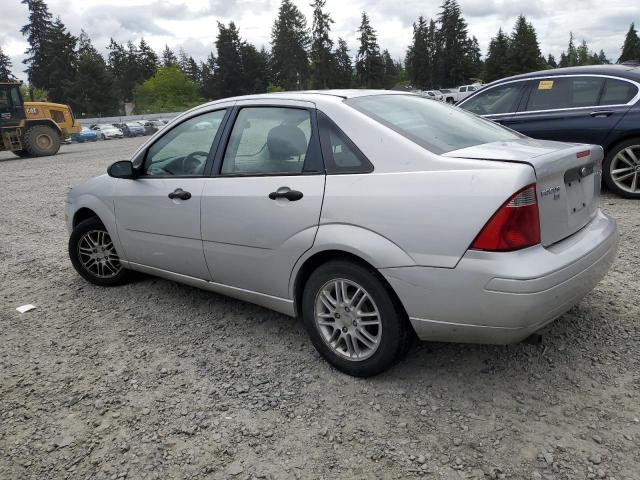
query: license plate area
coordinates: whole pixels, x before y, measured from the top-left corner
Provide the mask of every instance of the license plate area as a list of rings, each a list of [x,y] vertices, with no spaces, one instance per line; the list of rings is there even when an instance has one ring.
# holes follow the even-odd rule
[[[590,215],[590,207],[593,201],[594,191],[594,166],[594,164],[577,167],[567,171],[564,176],[565,188],[570,224],[578,223],[584,217]]]

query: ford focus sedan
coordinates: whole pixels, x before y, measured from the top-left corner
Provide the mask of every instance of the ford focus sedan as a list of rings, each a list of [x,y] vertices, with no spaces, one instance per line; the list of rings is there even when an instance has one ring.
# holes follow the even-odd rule
[[[66,203],[70,259],[80,276],[100,286],[122,285],[134,270],[241,299],[292,316],[301,317],[315,348],[336,368],[351,375],[368,376],[382,372],[406,353],[414,336],[424,340],[505,344],[523,340],[570,309],[594,288],[613,262],[619,244],[616,222],[598,209],[603,150],[597,146],[534,140],[460,109],[409,94],[362,90],[265,94],[215,101],[181,114],[127,160],[113,163],[105,174],[72,189]]]

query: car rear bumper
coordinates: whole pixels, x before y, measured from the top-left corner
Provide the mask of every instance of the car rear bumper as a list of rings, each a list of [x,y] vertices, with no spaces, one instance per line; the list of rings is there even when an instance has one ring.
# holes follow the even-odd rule
[[[499,253],[468,250],[454,269],[422,267],[385,268],[380,270],[397,294],[404,306],[419,338],[424,340],[503,344],[520,341],[560,316],[576,304],[597,285],[607,272],[615,258],[618,246],[618,232],[615,220],[599,211],[590,223],[577,233],[549,247],[537,246],[514,252]]]

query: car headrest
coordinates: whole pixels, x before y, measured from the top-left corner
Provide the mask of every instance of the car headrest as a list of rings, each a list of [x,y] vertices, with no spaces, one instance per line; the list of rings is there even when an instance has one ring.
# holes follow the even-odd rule
[[[282,159],[287,159],[293,156],[298,156],[306,153],[307,147],[307,141],[303,132],[299,127],[291,125],[280,125],[271,129],[268,134],[267,141],[267,145],[270,154],[273,158]]]

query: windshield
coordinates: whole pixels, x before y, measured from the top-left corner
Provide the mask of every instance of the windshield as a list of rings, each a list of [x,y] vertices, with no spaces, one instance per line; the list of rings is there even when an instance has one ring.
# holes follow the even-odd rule
[[[415,95],[373,95],[351,98],[344,102],[364,114],[397,132],[433,153],[440,154],[459,149],[492,142],[523,138],[518,134],[456,107],[452,107],[440,102],[435,102]]]

